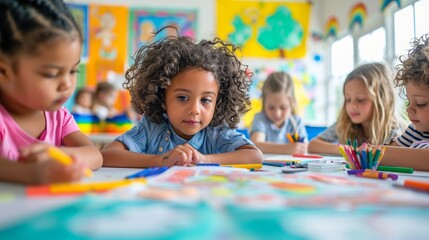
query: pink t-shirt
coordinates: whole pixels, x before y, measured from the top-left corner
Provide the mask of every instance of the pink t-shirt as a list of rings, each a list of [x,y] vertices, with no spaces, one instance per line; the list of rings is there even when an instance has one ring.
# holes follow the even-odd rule
[[[45,130],[41,134],[39,138],[35,138],[24,131],[15,121],[4,107],[0,103],[0,155],[8,158],[12,160],[17,160],[19,156],[18,148],[41,142],[45,142],[57,146],[63,146],[63,138],[70,133],[80,130],[72,116],[65,107],[61,107],[58,111],[50,112],[44,111],[46,124]]]

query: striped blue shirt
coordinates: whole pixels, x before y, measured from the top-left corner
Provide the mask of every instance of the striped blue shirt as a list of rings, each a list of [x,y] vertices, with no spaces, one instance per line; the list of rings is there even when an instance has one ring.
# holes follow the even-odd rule
[[[416,129],[415,128],[413,124],[410,124],[406,130],[404,134],[395,139],[395,141],[399,146],[413,148],[429,148],[429,132],[421,132]]]

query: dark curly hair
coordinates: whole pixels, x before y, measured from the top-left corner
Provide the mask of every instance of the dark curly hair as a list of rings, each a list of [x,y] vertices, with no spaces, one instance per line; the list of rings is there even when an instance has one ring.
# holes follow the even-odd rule
[[[78,37],[81,42],[83,38],[80,29],[68,8],[62,0],[0,0],[0,53],[10,57],[14,56],[22,51],[29,53],[36,51],[38,44],[54,39],[59,36]]]
[[[403,55],[399,57],[400,64],[395,67],[396,73],[394,81],[395,85],[403,88],[407,83],[411,83],[422,86],[429,87],[429,33],[423,35],[419,38],[414,38],[411,42],[411,48],[406,55]]]
[[[247,74],[247,65],[242,64],[235,54],[237,47],[231,44],[224,43],[221,39],[215,38],[212,40],[202,40],[196,44],[191,38],[181,36],[168,36],[157,41],[149,45],[142,46],[134,56],[134,64],[127,70],[125,75],[126,79],[122,86],[131,93],[131,102],[133,106],[138,113],[143,114],[152,122],[159,123],[166,121],[164,115],[166,111],[162,108],[165,98],[165,93],[173,78],[184,69],[197,68],[213,73],[219,86],[219,92],[213,118],[210,124],[214,126],[225,124],[232,128],[236,128],[240,121],[241,115],[250,110],[249,90],[251,83],[251,74]],[[154,34],[158,34],[166,28],[164,28]]]

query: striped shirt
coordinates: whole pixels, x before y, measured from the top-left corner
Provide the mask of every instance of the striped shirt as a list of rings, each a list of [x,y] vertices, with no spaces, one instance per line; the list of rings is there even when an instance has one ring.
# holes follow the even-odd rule
[[[411,123],[406,130],[404,134],[395,139],[395,141],[398,145],[403,147],[418,148],[429,148],[429,132],[421,132],[416,129],[415,128]]]

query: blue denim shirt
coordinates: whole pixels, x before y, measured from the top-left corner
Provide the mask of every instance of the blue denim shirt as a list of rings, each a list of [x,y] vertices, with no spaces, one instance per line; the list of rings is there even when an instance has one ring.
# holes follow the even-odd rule
[[[251,134],[254,132],[261,132],[265,133],[266,141],[278,143],[288,143],[290,142],[286,136],[287,133],[293,134],[297,131],[299,136],[303,138],[303,142],[308,142],[308,135],[303,122],[301,118],[295,115],[291,115],[285,122],[281,128],[279,128],[268,119],[264,112],[259,112],[261,113],[256,114],[253,121],[252,126]]]
[[[130,151],[135,152],[149,154],[163,154],[171,150],[176,146],[188,143],[202,154],[215,154],[235,151],[238,148],[244,145],[254,145],[251,141],[247,139],[243,134],[238,132],[234,129],[229,128],[225,126],[216,126],[218,127],[209,126],[194,135],[189,141],[182,138],[174,132],[173,128],[169,122],[158,124],[152,122],[143,116],[141,120],[134,127],[115,139],[127,146]]]

